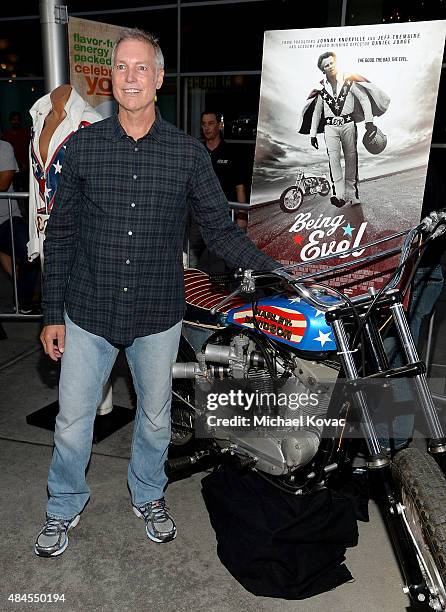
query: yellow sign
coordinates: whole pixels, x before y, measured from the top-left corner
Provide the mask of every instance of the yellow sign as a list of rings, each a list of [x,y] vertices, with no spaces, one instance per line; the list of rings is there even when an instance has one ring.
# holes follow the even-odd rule
[[[113,45],[122,27],[74,17],[70,17],[68,27],[70,75],[70,83],[86,101],[104,116],[110,115],[111,110],[112,91],[111,76],[112,62],[111,58]]]

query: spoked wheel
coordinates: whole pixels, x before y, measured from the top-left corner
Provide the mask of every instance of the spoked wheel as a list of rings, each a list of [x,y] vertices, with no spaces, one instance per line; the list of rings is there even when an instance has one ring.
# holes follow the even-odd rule
[[[182,447],[187,445],[194,440],[194,411],[192,407],[194,403],[193,387],[190,380],[175,380],[172,388],[171,425],[171,445],[175,447]]]
[[[433,610],[446,610],[446,481],[439,467],[431,456],[417,448],[408,448],[397,453],[392,465],[393,476],[401,495],[401,501],[404,507],[404,516],[417,550],[417,554],[420,567],[431,595],[428,604]]]
[[[296,211],[302,204],[304,195],[301,189],[296,187],[297,186],[293,186],[288,188],[281,194],[280,199],[280,206],[283,211],[290,213]]]

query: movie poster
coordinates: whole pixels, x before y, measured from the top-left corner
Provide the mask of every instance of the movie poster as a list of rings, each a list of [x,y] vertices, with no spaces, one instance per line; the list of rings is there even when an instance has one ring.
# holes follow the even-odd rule
[[[249,235],[262,250],[285,265],[299,263],[298,271],[304,273],[317,269],[322,270],[348,260],[357,261],[369,254],[402,245],[402,237],[364,252],[363,244],[409,228],[417,223],[420,218],[443,53],[446,21],[425,22],[317,29],[271,31],[265,32],[259,115],[251,199]],[[338,273],[323,279],[333,287],[342,287],[350,294],[362,293],[371,285],[379,289],[395,265],[395,256],[371,265],[358,264],[342,275]],[[327,262],[312,265],[313,259],[331,254],[336,256]],[[341,252],[354,248],[354,253],[345,256]]]

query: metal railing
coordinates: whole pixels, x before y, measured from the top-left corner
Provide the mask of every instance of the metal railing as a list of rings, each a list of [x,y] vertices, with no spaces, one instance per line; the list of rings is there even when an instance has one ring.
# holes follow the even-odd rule
[[[17,192],[10,191],[6,192],[0,192],[0,200],[8,200],[8,207],[10,231],[11,243],[11,255],[13,292],[14,312],[0,312],[0,320],[40,320],[43,316],[40,314],[22,314],[18,311],[20,307],[18,298],[17,275],[17,262],[14,238],[14,229],[13,220],[12,201],[15,200],[26,199],[30,196],[28,192]]]

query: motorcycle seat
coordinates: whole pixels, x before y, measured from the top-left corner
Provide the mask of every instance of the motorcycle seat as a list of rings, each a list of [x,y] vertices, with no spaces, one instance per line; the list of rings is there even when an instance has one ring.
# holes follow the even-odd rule
[[[210,310],[231,293],[230,291],[219,285],[212,283],[207,273],[193,268],[184,269],[184,279],[186,310],[185,320],[206,323],[217,323],[219,319],[219,314],[225,314],[234,308],[243,306],[247,301],[240,297],[234,297],[221,308],[217,310],[217,314],[211,315]]]

